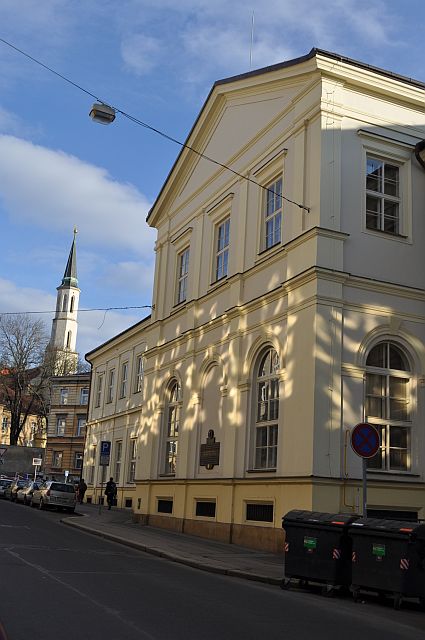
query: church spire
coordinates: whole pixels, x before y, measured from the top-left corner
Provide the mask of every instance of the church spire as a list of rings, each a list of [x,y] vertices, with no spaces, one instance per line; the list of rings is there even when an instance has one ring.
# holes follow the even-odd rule
[[[61,286],[67,286],[78,287],[77,271],[76,252],[76,235],[78,232],[76,227],[74,227],[74,235],[72,244],[67,263],[62,281]]]
[[[74,227],[74,236],[64,274],[61,283],[57,289],[57,300],[55,316],[52,322],[52,328],[50,342],[50,347],[53,351],[54,349],[58,376],[62,370],[67,369],[66,373],[74,373],[77,367],[78,355],[76,351],[76,345],[78,325],[77,317],[80,291],[78,287],[76,252],[76,239],[77,229]]]

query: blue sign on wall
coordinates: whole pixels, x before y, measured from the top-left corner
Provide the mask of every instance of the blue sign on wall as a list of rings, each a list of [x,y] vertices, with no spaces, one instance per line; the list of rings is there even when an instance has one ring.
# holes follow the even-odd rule
[[[101,441],[100,446],[100,456],[99,465],[102,466],[109,466],[110,462],[111,446],[111,442],[109,441]]]

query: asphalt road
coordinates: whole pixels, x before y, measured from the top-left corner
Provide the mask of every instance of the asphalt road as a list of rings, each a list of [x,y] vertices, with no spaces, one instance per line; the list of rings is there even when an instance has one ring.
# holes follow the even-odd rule
[[[36,510],[0,500],[0,620],[6,631],[8,640],[28,640],[35,637],[44,640],[186,640],[190,639],[213,640],[327,640],[334,637],[346,640],[382,640],[419,639],[425,636],[425,613],[408,604],[402,611],[394,611],[389,604],[355,604],[348,598],[325,598],[315,593],[284,591],[276,587],[203,572],[115,544],[70,528],[60,523],[61,514]]]

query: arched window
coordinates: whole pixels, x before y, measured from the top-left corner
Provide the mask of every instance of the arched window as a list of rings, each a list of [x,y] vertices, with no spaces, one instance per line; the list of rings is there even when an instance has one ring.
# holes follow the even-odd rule
[[[412,407],[411,396],[412,392],[411,385],[412,376],[408,360],[401,348],[392,342],[386,341],[378,344],[372,348],[368,355],[366,363],[365,410],[367,420],[377,428],[380,434],[381,446],[376,456],[368,460],[368,468],[385,471],[409,471],[411,467],[411,417]]]
[[[61,298],[60,293],[57,298],[57,300],[56,311],[59,312],[61,308]]]
[[[67,311],[68,301],[68,296],[66,293],[63,298],[63,300],[62,311],[65,312]]]
[[[169,386],[167,392],[166,410],[164,417],[164,433],[162,473],[168,475],[175,475],[176,471],[176,465],[178,449],[178,442],[180,423],[181,399],[181,392],[180,387],[177,381],[173,380]]]
[[[70,349],[71,343],[71,338],[72,336],[71,331],[68,331],[67,335],[66,346],[67,349]]]
[[[268,348],[258,359],[255,371],[255,405],[254,450],[253,465],[255,469],[276,469],[277,461],[279,398],[279,382],[278,373],[280,366],[278,354],[273,348]]]
[[[74,303],[75,299],[74,294],[71,298],[70,308],[70,312],[73,313],[74,309]]]

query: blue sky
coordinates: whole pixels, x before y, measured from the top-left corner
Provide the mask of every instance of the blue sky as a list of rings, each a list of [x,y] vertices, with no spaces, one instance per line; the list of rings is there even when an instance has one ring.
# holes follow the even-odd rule
[[[215,80],[249,70],[252,11],[255,25],[251,68],[257,68],[306,54],[314,45],[420,80],[425,80],[425,58],[423,54],[425,3],[421,0],[390,1],[340,0],[252,0],[248,3],[243,0],[114,0],[0,0],[0,37],[31,54],[108,102],[183,141]],[[108,127],[93,124],[88,116],[92,99],[0,43],[0,208],[1,230],[0,276],[0,311],[52,310],[71,243],[74,224],[78,227],[78,266],[82,308],[147,305],[151,304],[155,232],[146,225],[145,218],[180,148],[120,116]],[[147,314],[148,309],[137,311],[80,313],[78,348],[83,354]],[[43,315],[49,329],[52,315]]]

